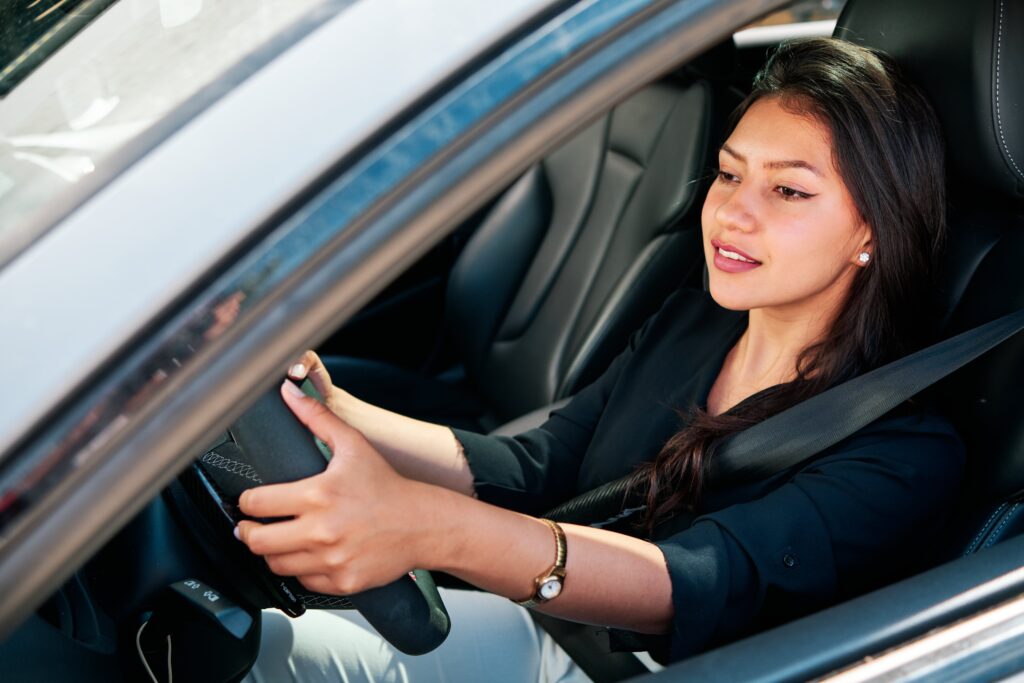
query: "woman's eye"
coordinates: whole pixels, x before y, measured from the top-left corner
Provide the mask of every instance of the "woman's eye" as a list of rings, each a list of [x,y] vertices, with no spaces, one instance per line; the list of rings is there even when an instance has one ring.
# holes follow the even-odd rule
[[[717,180],[727,183],[731,183],[739,181],[738,177],[726,171],[722,170],[717,170]]]
[[[776,189],[785,199],[790,200],[808,199],[816,195],[802,192],[786,186],[778,186]]]

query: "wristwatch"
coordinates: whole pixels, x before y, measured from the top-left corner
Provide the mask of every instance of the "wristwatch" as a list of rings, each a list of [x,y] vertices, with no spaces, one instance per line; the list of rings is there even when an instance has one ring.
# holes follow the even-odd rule
[[[518,605],[529,608],[550,601],[559,595],[563,590],[566,573],[567,544],[564,532],[558,524],[548,519],[540,519],[550,527],[555,537],[556,547],[555,563],[549,569],[537,576],[534,580],[534,592],[528,599],[520,601],[515,601]]]

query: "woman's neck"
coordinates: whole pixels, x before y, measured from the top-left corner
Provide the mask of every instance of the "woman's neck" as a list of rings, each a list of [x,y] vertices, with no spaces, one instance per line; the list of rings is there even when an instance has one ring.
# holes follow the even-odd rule
[[[720,414],[751,395],[775,385],[791,381],[797,377],[796,368],[797,360],[802,352],[825,335],[832,321],[831,308],[785,310],[764,308],[751,310],[748,319],[748,327],[729,352],[708,398],[707,407],[712,414]]]
[[[756,309],[750,311],[747,329],[730,352],[728,362],[730,373],[738,383],[762,388],[793,380],[796,376],[796,362],[802,351],[825,334],[830,320],[816,311],[796,315],[772,309]]]

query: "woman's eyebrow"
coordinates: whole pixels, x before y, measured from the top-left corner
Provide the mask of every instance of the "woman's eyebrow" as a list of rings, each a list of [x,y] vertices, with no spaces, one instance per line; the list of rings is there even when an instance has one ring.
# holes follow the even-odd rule
[[[779,160],[765,162],[762,167],[771,169],[790,168],[802,168],[810,171],[820,177],[824,177],[824,174],[815,166],[803,160]],[[747,161],[746,157],[730,147],[726,144],[722,144],[721,150],[743,163]]]

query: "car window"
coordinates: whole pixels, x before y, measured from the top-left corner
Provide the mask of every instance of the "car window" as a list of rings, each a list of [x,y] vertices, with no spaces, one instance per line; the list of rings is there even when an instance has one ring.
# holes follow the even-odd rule
[[[115,171],[114,154],[202,90],[207,104],[244,79],[244,73],[225,85],[217,80],[232,70],[251,70],[296,40],[297,25],[309,30],[349,2],[321,0],[11,0],[0,13],[0,201],[0,266],[45,228],[44,211],[97,171]]]
[[[760,20],[751,24],[748,28],[774,25],[836,20],[845,4],[845,0],[805,0],[794,3],[783,10],[771,13]]]
[[[771,48],[783,40],[808,37],[822,37],[832,35],[837,20],[846,0],[805,0],[793,4],[783,10],[769,14],[757,21],[750,24],[734,34],[734,40],[738,48]],[[756,61],[762,60],[763,56],[759,56]]]
[[[0,97],[6,95],[14,86],[87,23],[101,12],[110,1],[98,2],[91,0],[21,0],[0,5]]]

